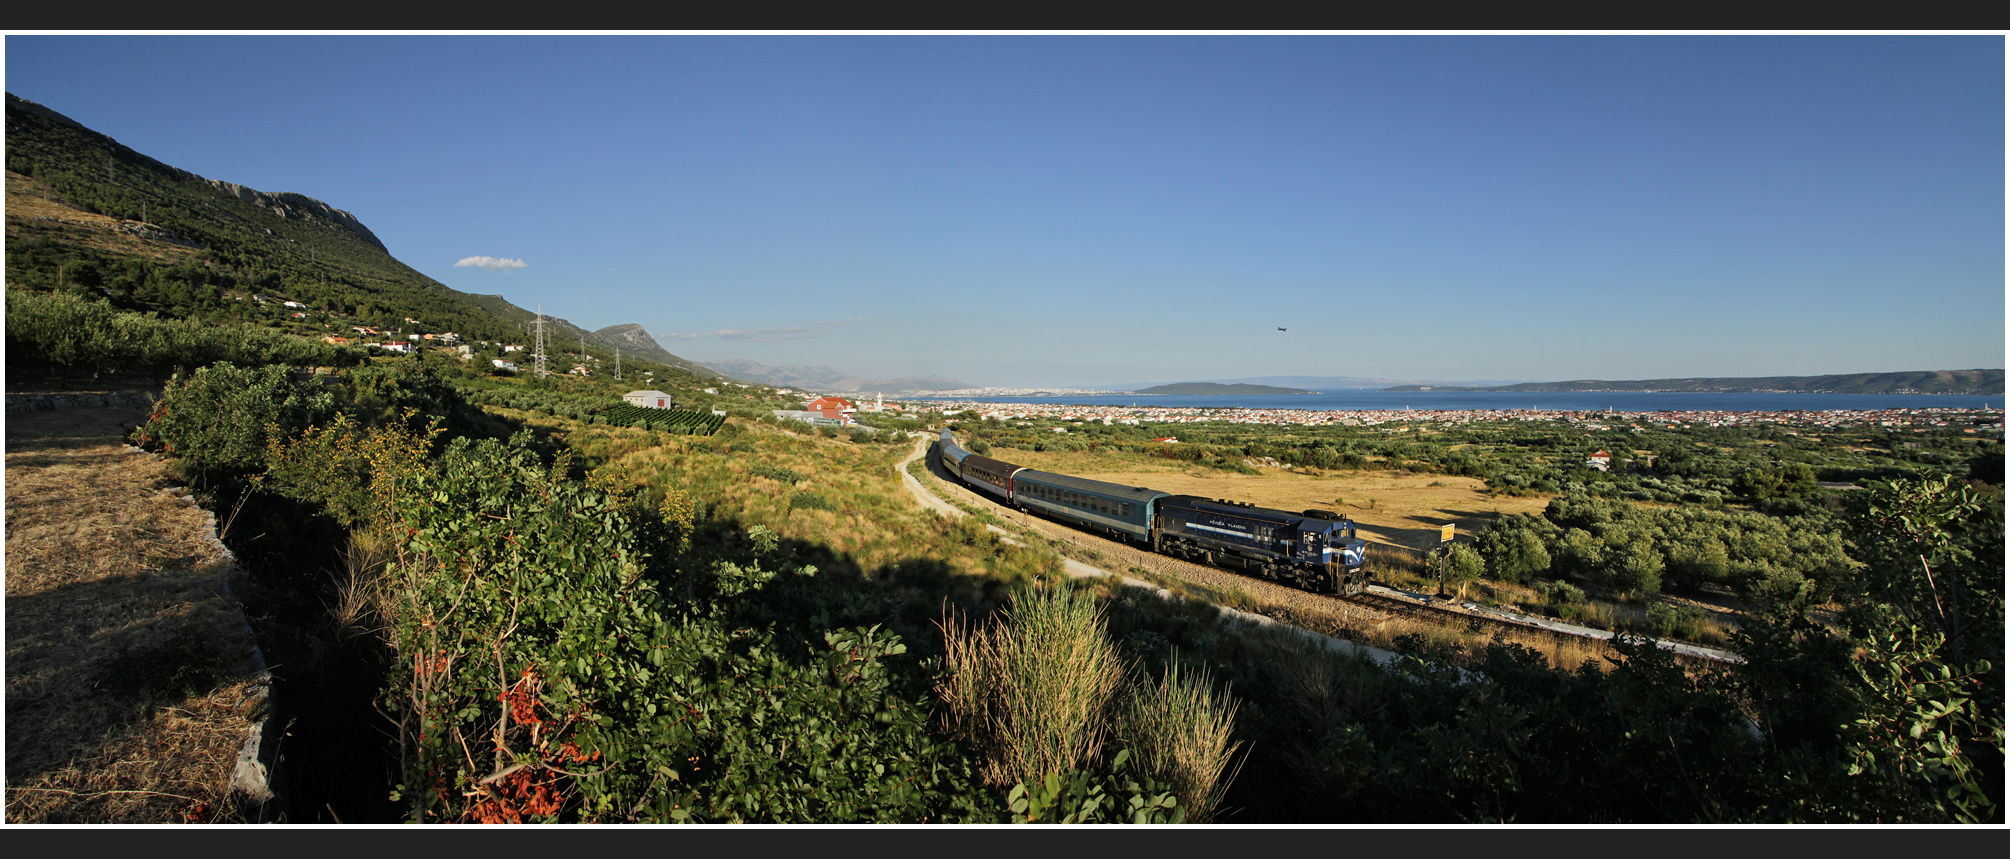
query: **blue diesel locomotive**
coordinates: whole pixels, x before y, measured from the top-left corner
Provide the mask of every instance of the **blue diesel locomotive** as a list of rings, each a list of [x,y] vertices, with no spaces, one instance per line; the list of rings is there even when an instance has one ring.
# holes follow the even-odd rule
[[[967,452],[945,428],[937,449],[946,468],[972,487],[1015,506],[1173,556],[1229,568],[1315,592],[1353,595],[1366,589],[1366,542],[1357,536],[1352,522],[1327,511],[1309,510],[1297,514],[1236,502],[1206,499],[1031,469]]]

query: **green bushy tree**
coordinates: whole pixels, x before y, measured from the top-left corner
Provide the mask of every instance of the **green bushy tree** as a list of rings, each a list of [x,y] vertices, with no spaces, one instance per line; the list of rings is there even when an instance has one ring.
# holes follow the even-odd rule
[[[337,393],[313,380],[298,378],[285,366],[241,367],[222,362],[171,380],[147,423],[136,434],[136,440],[177,458],[189,473],[200,480],[247,476],[264,469],[269,442],[298,435],[311,425],[336,414],[338,403]]]

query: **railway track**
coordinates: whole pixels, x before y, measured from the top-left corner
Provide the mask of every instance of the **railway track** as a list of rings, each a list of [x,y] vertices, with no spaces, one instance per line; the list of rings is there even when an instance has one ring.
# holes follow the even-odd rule
[[[1590,637],[1478,613],[1368,591],[1358,595],[1346,596],[1333,595],[1332,599],[1430,623],[1463,629],[1468,632],[1477,633],[1504,631],[1559,640]]]
[[[945,485],[956,489],[959,496],[995,511],[1001,518],[1133,566],[1210,587],[1239,586],[1248,589],[1276,589],[1276,598],[1265,601],[1284,605],[1286,618],[1303,616],[1291,605],[1305,603],[1336,603],[1384,615],[1383,620],[1358,621],[1370,627],[1398,617],[1478,635],[1492,636],[1500,633],[1557,642],[1585,642],[1611,638],[1594,632],[1577,633],[1467,610],[1370,591],[1351,596],[1316,594],[1196,562],[1142,550],[1129,544],[1082,531],[1029,512],[1000,504],[995,498],[964,489],[931,454],[924,459],[931,473]],[[1343,625],[1314,631],[1350,639],[1359,638],[1359,630]],[[1678,657],[1721,661],[1732,654],[1713,655],[1677,650]]]
[[[1391,596],[1370,591],[1354,596],[1329,595],[1332,599],[1434,624],[1459,628],[1475,634],[1506,632],[1518,635],[1534,636],[1558,642],[1596,640],[1610,640],[1613,634],[1596,631],[1575,632],[1453,607]],[[1720,663],[1742,661],[1736,654],[1684,642],[1664,641],[1663,645],[1673,650],[1678,659]]]

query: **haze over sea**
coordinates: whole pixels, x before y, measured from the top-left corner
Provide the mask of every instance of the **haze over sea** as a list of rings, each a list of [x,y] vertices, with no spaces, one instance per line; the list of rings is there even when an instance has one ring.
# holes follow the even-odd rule
[[[1288,409],[1318,411],[1384,410],[1451,411],[1482,410],[1601,411],[1644,412],[1667,411],[1808,411],[1943,408],[2004,408],[2005,395],[1757,393],[1390,391],[1355,389],[1288,395],[1217,395],[1199,396],[1114,394],[1031,397],[907,398],[926,401],[937,399],[959,402],[1063,404],[1181,408]]]

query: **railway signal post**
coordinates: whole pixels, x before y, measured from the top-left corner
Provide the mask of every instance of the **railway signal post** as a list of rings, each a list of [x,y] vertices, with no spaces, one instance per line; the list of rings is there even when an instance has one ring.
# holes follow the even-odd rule
[[[1439,563],[1439,589],[1436,597],[1446,600],[1449,596],[1446,588],[1448,579],[1448,567],[1451,547],[1455,537],[1455,524],[1446,524],[1441,527],[1441,539],[1436,551]]]

